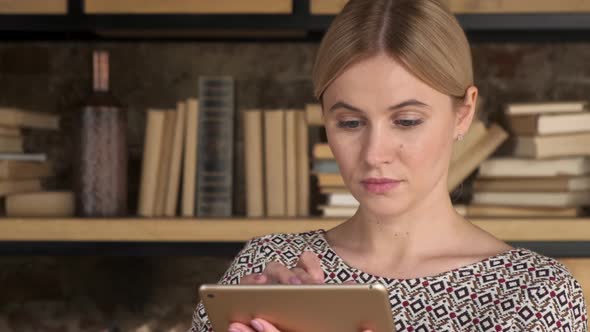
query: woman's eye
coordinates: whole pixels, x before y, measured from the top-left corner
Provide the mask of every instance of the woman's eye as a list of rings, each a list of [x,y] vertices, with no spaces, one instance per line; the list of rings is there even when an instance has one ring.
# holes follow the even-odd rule
[[[362,122],[359,120],[352,120],[348,121],[338,121],[338,124],[337,124],[339,128],[353,129],[357,128],[362,125]]]
[[[395,124],[402,127],[411,127],[416,126],[422,123],[422,120],[418,119],[401,119],[393,121]]]

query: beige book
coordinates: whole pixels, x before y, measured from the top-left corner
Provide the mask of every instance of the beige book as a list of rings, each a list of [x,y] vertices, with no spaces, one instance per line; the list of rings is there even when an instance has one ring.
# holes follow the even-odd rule
[[[586,110],[588,106],[588,101],[562,101],[560,102],[549,102],[527,103],[510,103],[505,106],[504,110],[507,115],[524,115],[537,114],[560,113],[582,112]]]
[[[4,180],[0,181],[0,197],[3,197],[7,195],[17,193],[37,191],[41,191],[42,187],[40,179],[25,179],[23,180]]]
[[[46,192],[34,192],[11,194],[5,198],[6,213],[6,217],[72,217],[75,213],[74,193],[67,191],[50,191]]]
[[[59,129],[59,117],[55,115],[26,111],[20,109],[1,107],[0,110],[0,125],[14,127],[22,127],[40,129],[50,129],[54,130]]]
[[[582,132],[590,132],[590,112],[583,112],[580,113],[546,114],[515,116],[509,117],[508,121],[512,132],[518,136],[526,136],[543,135],[562,134]]]
[[[318,183],[320,187],[344,187],[345,185],[341,175],[336,173],[319,173],[318,175],[317,173]]]
[[[561,176],[557,177],[531,178],[501,178],[493,179],[487,178],[477,179],[474,183],[474,190],[478,192],[554,192],[577,191],[590,191],[590,176],[568,177]]]
[[[473,204],[492,205],[518,206],[539,207],[574,207],[590,205],[590,191],[580,191],[576,192],[475,192],[473,196]]]
[[[154,216],[156,199],[156,194],[160,162],[160,157],[164,127],[166,111],[158,110],[148,110],[147,115],[143,154],[142,169],[138,207],[138,215],[146,217],[150,217]]]
[[[186,103],[187,110],[184,143],[185,156],[184,156],[182,193],[181,208],[181,215],[184,217],[195,217],[195,209],[196,175],[197,163],[198,131],[199,115],[198,100],[193,98],[189,98]]]
[[[245,168],[246,198],[246,212],[248,217],[263,217],[265,213],[264,180],[263,145],[263,114],[261,110],[248,110],[243,113],[244,124]]]
[[[480,163],[486,159],[507,139],[508,135],[500,126],[493,124],[489,129],[485,136],[476,144],[466,151],[462,157],[451,163],[448,178],[448,190],[451,191],[455,188],[473,172],[476,170]]]
[[[308,125],[305,112],[296,112],[297,158],[297,215],[304,217],[309,215],[310,185],[310,176],[309,151],[308,144],[309,140],[308,133]]]
[[[453,162],[464,156],[465,153],[475,146],[486,136],[487,130],[485,126],[482,121],[478,119],[474,119],[472,124],[469,130],[465,136],[463,140],[455,142],[451,162]]]
[[[452,12],[456,14],[518,14],[561,13],[590,12],[590,2],[583,0],[564,0],[560,1],[548,0],[529,0],[507,1],[465,0],[445,0]]]
[[[21,153],[24,151],[23,148],[23,139],[22,137],[6,136],[0,136],[0,152],[5,153]]]
[[[534,207],[529,207],[490,205],[482,205],[472,204],[465,207],[465,216],[470,217],[552,217],[556,218],[561,217],[578,217],[581,213],[581,209],[573,207],[574,208],[564,208]]]
[[[322,112],[321,105],[319,104],[307,104],[305,107],[305,112],[308,125],[313,126],[324,126],[324,122]]]
[[[178,201],[180,183],[182,159],[184,148],[184,142],[186,122],[186,102],[178,102],[177,105],[176,118],[173,136],[171,160],[170,162],[169,179],[167,185],[167,190],[165,203],[164,216],[171,217],[176,216]]]
[[[43,162],[8,160],[0,160],[0,180],[4,180],[31,179],[48,177],[54,175],[53,167],[52,163],[47,161]]]
[[[285,146],[284,150],[285,152],[285,172],[286,186],[285,190],[286,196],[286,216],[293,217],[297,215],[297,194],[298,190],[297,187],[298,183],[297,174],[297,134],[296,117],[297,111],[293,110],[285,110],[285,141],[284,139]]]
[[[176,125],[177,110],[167,110],[165,116],[164,125],[164,129],[162,137],[162,142],[160,154],[157,183],[156,188],[156,198],[154,216],[164,216],[168,187],[168,183],[170,179],[170,172],[172,152],[173,148],[174,132]]]
[[[341,186],[329,186],[327,187],[320,187],[320,193],[324,194],[339,193],[350,193],[350,191],[347,187]]]
[[[590,156],[590,132],[581,133],[564,135],[544,136],[538,136],[528,137],[524,136],[516,137],[515,141],[514,154],[517,157],[542,159],[543,158],[571,157],[578,156]]]
[[[478,176],[482,178],[509,177],[537,177],[566,176],[577,176],[590,173],[590,158],[579,157],[552,159],[540,159],[542,160],[510,157],[499,157],[497,158],[491,158],[481,163]]]
[[[19,137],[23,136],[22,135],[20,128],[3,126],[0,126],[0,136]]]
[[[286,212],[285,174],[284,141],[284,131],[285,123],[284,118],[285,112],[278,110],[264,112],[265,169],[266,175],[265,183],[266,191],[266,215],[270,217],[285,216]]]
[[[334,156],[328,144],[326,143],[317,143],[314,145],[313,152],[313,156],[315,159],[328,160],[333,160]]]

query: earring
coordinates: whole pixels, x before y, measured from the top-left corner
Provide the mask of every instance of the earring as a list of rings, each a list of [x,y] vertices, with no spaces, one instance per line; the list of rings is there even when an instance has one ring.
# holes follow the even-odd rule
[[[458,134],[457,138],[455,139],[458,141],[462,141],[464,137],[463,134]]]

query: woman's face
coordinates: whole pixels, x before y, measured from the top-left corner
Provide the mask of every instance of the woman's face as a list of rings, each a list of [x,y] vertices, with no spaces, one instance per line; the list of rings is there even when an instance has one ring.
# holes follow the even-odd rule
[[[378,55],[351,66],[329,85],[323,96],[323,109],[328,141],[340,169],[341,174],[348,188],[364,209],[378,215],[396,215],[420,205],[421,201],[447,194],[447,175],[454,139],[459,134],[463,134],[469,124],[458,125],[458,121],[451,97],[435,90],[416,78],[397,62],[385,55]]]

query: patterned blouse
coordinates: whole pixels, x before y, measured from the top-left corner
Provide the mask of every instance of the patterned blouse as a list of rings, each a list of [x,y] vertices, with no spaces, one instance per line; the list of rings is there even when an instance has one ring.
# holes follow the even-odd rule
[[[433,276],[409,279],[392,279],[369,274],[347,265],[331,248],[324,236],[324,229],[300,234],[273,234],[254,239],[248,242],[235,259],[221,280],[220,284],[239,284],[241,277],[247,274],[262,272],[268,262],[276,261],[293,268],[302,252],[311,251],[319,256],[325,275],[325,283],[341,283],[352,280],[361,283],[382,283],[389,289],[391,306],[396,328],[398,332],[455,331],[587,331],[587,311],[581,287],[564,266],[555,260],[524,248],[516,248],[468,265]],[[195,310],[191,332],[213,331],[201,302]]]

